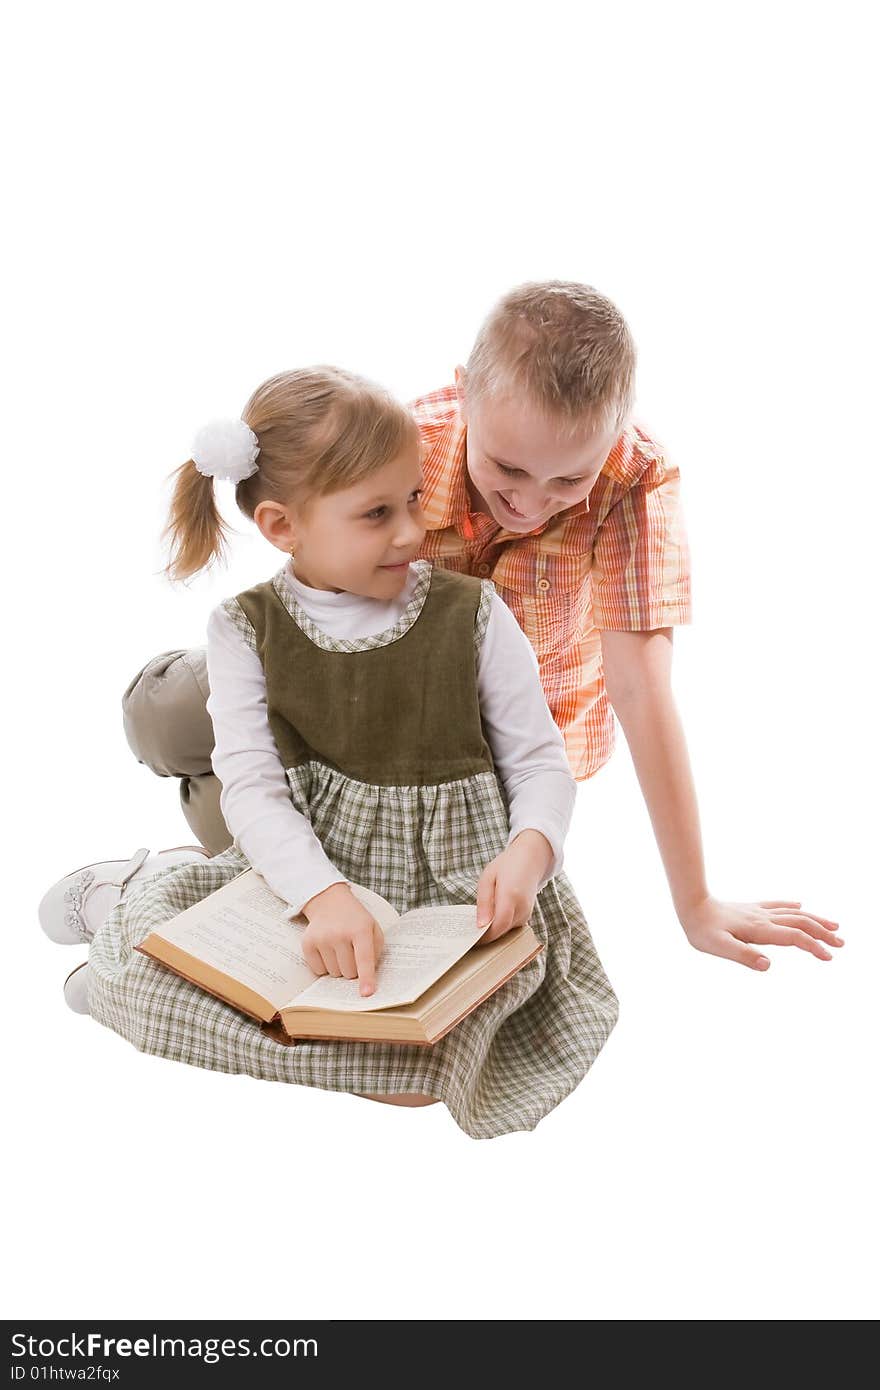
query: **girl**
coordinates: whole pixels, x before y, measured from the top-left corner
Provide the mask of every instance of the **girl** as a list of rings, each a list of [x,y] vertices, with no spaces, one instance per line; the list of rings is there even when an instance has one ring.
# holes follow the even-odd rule
[[[257,388],[238,419],[206,426],[177,472],[168,526],[171,580],[193,576],[222,553],[225,527],[216,507],[214,479],[234,480],[237,504],[273,546],[290,556],[273,577],[223,601],[208,617],[207,660],[215,744],[211,763],[222,785],[221,807],[234,844],[215,858],[168,864],[126,889],[90,942],[87,993],[90,1014],[145,1051],[207,1067],[413,1105],[444,1101],[459,1126],[474,1139],[531,1129],[581,1082],[616,1022],[619,1007],[561,863],[576,790],[559,731],[545,702],[533,648],[489,581],[412,560],[425,534],[418,430],[406,409],[373,383],[340,369],[321,367],[280,373]],[[358,980],[362,994],[372,993],[383,947],[382,930],[348,886],[356,881],[384,895],[400,913],[427,903],[475,903],[488,941],[529,920],[545,949],[433,1047],[327,1041],[280,1042],[262,1026],[132,949],[150,930],[252,866],[306,923],[302,950],[313,971]]]

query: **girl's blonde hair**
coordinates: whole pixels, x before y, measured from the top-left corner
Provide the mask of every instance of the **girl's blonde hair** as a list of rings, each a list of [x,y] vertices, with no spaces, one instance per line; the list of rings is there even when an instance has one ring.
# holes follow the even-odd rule
[[[235,501],[241,511],[252,520],[258,504],[266,499],[306,509],[313,498],[356,484],[398,456],[408,446],[419,443],[419,430],[411,413],[380,386],[353,373],[329,365],[285,371],[268,379],[253,392],[240,415],[259,439],[258,471],[235,485]],[[170,538],[170,559],[163,572],[172,582],[185,580],[224,555],[229,529],[217,509],[213,478],[203,475],[190,458],[170,474],[175,480],[168,521],[161,536]]]
[[[634,404],[637,351],[630,330],[615,304],[591,286],[559,279],[542,282],[527,282],[509,291],[495,305],[481,327],[465,367],[465,389],[469,404],[488,398],[524,397],[555,424],[561,436],[575,436],[591,426],[624,428]]]

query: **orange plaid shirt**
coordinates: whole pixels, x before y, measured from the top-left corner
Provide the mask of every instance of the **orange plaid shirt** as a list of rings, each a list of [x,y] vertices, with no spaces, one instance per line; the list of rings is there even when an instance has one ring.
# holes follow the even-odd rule
[[[542,684],[552,714],[563,734],[572,773],[578,781],[592,776],[609,758],[615,746],[615,722],[603,681],[600,629],[646,630],[691,622],[690,556],[679,498],[679,473],[658,444],[634,422],[626,428],[614,446],[586,500],[559,513],[528,534],[509,532],[487,514],[471,512],[466,480],[466,428],[458,412],[456,390],[452,384],[408,403],[420,427],[425,485],[422,504],[428,530],[418,555],[450,569],[489,578],[518,620],[536,652]]]

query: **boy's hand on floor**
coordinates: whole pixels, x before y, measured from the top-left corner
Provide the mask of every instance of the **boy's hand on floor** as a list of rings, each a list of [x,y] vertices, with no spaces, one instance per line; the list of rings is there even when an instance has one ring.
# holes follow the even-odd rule
[[[800,902],[770,900],[753,903],[720,901],[710,896],[679,914],[679,919],[691,944],[698,950],[730,959],[754,969],[765,970],[769,968],[770,960],[748,944],[797,946],[825,961],[833,958],[825,943],[836,947],[845,944],[836,933],[837,923],[802,910]]]

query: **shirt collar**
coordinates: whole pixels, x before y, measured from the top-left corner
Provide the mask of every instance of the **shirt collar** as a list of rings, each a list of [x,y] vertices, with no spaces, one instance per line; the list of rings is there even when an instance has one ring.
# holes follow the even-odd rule
[[[423,461],[425,487],[422,499],[422,508],[428,530],[440,530],[459,525],[470,512],[466,484],[466,427],[456,409],[429,444],[427,454]]]
[[[387,600],[359,594],[344,590],[338,592],[313,588],[303,583],[294,573],[294,563],[291,557],[278,572],[280,579],[311,617],[324,611],[329,615],[336,612],[360,611],[365,614],[381,609],[404,608],[410,601],[420,577],[421,569],[418,563],[411,563],[404,585],[397,597]]]

